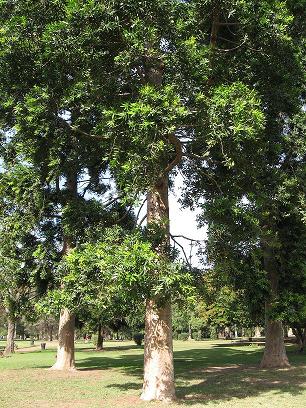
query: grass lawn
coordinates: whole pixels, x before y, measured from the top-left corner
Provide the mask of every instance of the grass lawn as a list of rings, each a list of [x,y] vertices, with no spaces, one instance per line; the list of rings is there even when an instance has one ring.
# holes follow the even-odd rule
[[[78,344],[76,356],[78,371],[66,373],[47,370],[55,360],[55,342],[47,345],[47,350],[41,351],[36,348],[22,348],[29,345],[29,342],[20,342],[18,351],[14,356],[0,359],[0,408],[19,408],[23,407],[40,408],[96,408],[165,407],[166,405],[158,402],[146,403],[140,401],[139,396],[141,392],[142,378],[143,349],[128,342],[106,342],[104,352],[94,352],[90,344]],[[289,408],[306,406],[306,356],[297,354],[294,346],[289,346],[288,353],[293,368],[278,370],[260,370],[257,365],[261,358],[262,348],[257,346],[235,346],[225,341],[181,342],[177,340],[174,344],[176,381],[178,401],[169,406],[176,408],[192,407],[223,408],[233,407],[238,408]]]

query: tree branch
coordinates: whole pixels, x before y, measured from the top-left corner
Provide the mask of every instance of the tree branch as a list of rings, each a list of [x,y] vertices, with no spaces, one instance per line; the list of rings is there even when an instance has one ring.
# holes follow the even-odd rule
[[[210,46],[213,48],[215,48],[217,44],[217,35],[219,30],[220,22],[220,11],[218,7],[219,6],[215,6],[213,10],[213,17],[211,33],[210,40]]]
[[[192,239],[183,235],[172,235],[172,237],[177,238],[182,238],[188,240],[192,242],[205,242],[205,240],[202,240]]]
[[[69,124],[66,120],[59,116],[56,117],[56,118],[64,127],[72,132],[76,133],[84,137],[89,138],[100,140],[106,140],[107,138],[103,136],[89,134],[76,127]]]
[[[219,22],[221,21],[214,23],[220,26],[227,26],[231,25],[231,26],[235,25],[239,25],[241,23],[235,22]]]
[[[141,226],[143,222],[144,222],[147,217],[147,215],[146,213],[140,221],[138,225],[139,226]]]
[[[247,39],[245,38],[242,43],[238,45],[235,47],[228,49],[216,48],[216,51],[225,52],[230,52],[236,50],[240,48],[245,44]]]
[[[172,133],[166,138],[175,148],[176,152],[176,156],[174,160],[170,163],[167,166],[164,170],[163,172],[164,174],[168,174],[173,168],[181,162],[183,156],[182,145],[179,139]]]
[[[105,202],[101,204],[105,206],[103,207],[107,207],[115,202],[124,196],[124,194],[122,194],[118,196],[113,198],[110,200],[106,202]]]
[[[203,156],[198,155],[193,153],[185,152],[184,151],[183,156],[190,158],[201,160],[207,160],[208,156],[209,158],[209,153],[211,152],[207,151],[203,154]]]
[[[137,225],[137,222],[139,218],[141,211],[147,201],[147,196],[143,201],[139,209],[136,217],[135,226]]]
[[[128,216],[132,209],[133,205],[132,203],[126,212],[125,212],[123,216],[119,218],[116,222],[116,224],[118,224],[122,221]]]
[[[186,253],[183,246],[175,240],[175,238],[171,233],[170,236],[174,243],[178,245],[181,249],[184,255],[186,262],[190,269],[192,268],[192,267],[189,261]]]

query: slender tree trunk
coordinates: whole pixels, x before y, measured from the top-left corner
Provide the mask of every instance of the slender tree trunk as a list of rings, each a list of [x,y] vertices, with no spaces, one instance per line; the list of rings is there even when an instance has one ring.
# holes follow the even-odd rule
[[[265,339],[265,348],[263,357],[261,363],[261,368],[286,367],[290,366],[286,353],[282,323],[281,321],[273,320],[270,315],[271,314],[273,301],[277,298],[278,292],[278,282],[279,278],[278,273],[278,267],[272,247],[268,245],[264,247],[264,267],[269,279],[270,287],[270,295],[265,304],[265,316],[266,320]]]
[[[189,322],[188,329],[188,340],[192,340],[192,328],[190,323]]]
[[[67,309],[63,309],[60,314],[59,329],[58,335],[59,337],[59,343],[57,351],[57,358],[56,362],[51,369],[58,370],[75,370],[74,343],[74,338],[75,318],[74,314]]]
[[[58,346],[56,360],[55,364],[51,367],[55,370],[75,370],[75,354],[74,345],[75,323],[75,314],[65,308],[61,311],[60,316],[58,336]],[[75,171],[72,170],[67,176],[67,202],[75,200],[77,196],[77,175]],[[64,257],[70,252],[74,245],[72,236],[67,235],[63,237],[63,249],[62,253]]]
[[[149,299],[146,303],[145,334],[144,347],[144,377],[143,390],[141,398],[146,401],[151,400],[156,400],[171,401],[175,399],[172,335],[171,306],[170,302],[165,301],[161,305],[157,299]],[[161,255],[165,250],[165,246],[169,246],[169,216],[168,193],[168,177],[166,176],[161,178],[155,186],[154,190],[148,194],[148,204],[147,213],[148,225],[154,224],[164,231],[164,239],[156,249]]]
[[[226,340],[230,339],[231,335],[230,329],[227,325],[227,327],[225,327],[224,334],[224,336]]]
[[[292,328],[290,327],[288,330],[288,337],[290,337],[294,336],[294,333]]]
[[[300,327],[296,328],[293,328],[293,332],[296,337],[296,341],[299,348],[299,352],[302,353],[303,353],[306,346],[306,328],[303,329]]]
[[[261,337],[261,331],[259,326],[256,326],[255,329],[254,337],[256,338]]]
[[[3,354],[5,356],[9,355],[15,352],[14,336],[15,334],[15,321],[10,317],[9,316],[7,320],[8,326],[7,335],[6,346],[4,351]]]
[[[102,329],[102,327],[101,322],[98,327],[98,334],[97,341],[96,350],[99,351],[103,350],[103,343],[104,339]]]
[[[50,327],[49,332],[49,341],[52,342],[53,340],[53,329],[54,328]]]

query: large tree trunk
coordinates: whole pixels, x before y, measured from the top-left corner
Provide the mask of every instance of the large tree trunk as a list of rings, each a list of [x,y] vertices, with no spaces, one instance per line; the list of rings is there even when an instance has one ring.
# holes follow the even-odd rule
[[[171,307],[170,303],[158,306],[155,300],[148,300],[146,306],[145,333],[144,368],[144,380],[142,398],[144,400],[155,400],[172,401],[175,397],[174,379],[173,358],[172,338],[171,317]]]
[[[149,299],[146,303],[145,336],[144,343],[144,377],[143,390],[141,398],[146,401],[151,400],[156,400],[171,401],[175,399],[174,372],[173,361],[172,333],[171,310],[171,306],[170,302],[159,303],[157,299]],[[148,194],[148,204],[147,213],[148,225],[152,224],[158,226],[160,230],[164,231],[164,237],[156,249],[161,254],[166,253],[166,248],[169,244],[169,216],[168,193],[168,177],[164,175],[155,186],[154,190]]]
[[[96,350],[99,351],[103,350],[103,341],[104,341],[102,325],[100,323],[98,326],[98,334],[97,341]]]
[[[261,368],[281,368],[290,366],[286,353],[282,323],[281,321],[271,319],[272,303],[276,300],[278,293],[278,284],[279,280],[278,271],[278,265],[272,248],[268,244],[264,248],[264,267],[269,279],[270,287],[270,293],[265,305],[265,316],[266,320],[265,339],[265,348],[263,357],[261,363]]]
[[[57,358],[56,362],[52,367],[52,369],[57,370],[75,370],[74,343],[74,338],[75,318],[74,314],[67,309],[63,309],[60,314],[59,329],[59,342],[57,352]]]
[[[268,319],[266,326],[266,336],[265,349],[263,358],[261,362],[261,368],[278,368],[286,367],[290,366],[286,353],[284,339],[282,323],[281,321],[272,320]]]
[[[58,345],[56,360],[55,364],[51,368],[55,370],[74,370],[75,368],[74,334],[75,330],[75,314],[65,308],[61,311],[59,324],[58,339],[59,344]],[[67,177],[67,202],[75,200],[77,196],[77,174],[72,168]],[[63,246],[62,255],[65,256],[69,253],[74,246],[73,237],[66,235],[63,238]]]
[[[15,335],[15,321],[10,317],[9,316],[7,320],[8,324],[7,337],[5,351],[4,349],[3,355],[5,356],[9,355],[15,351],[14,337]]]

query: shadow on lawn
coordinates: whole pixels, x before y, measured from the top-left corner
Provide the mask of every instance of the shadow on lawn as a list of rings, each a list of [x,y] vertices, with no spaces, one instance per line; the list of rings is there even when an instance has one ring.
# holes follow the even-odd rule
[[[278,394],[285,393],[296,395],[305,391],[306,376],[305,367],[299,365],[305,363],[305,357],[297,356],[289,351],[289,358],[299,364],[291,369],[279,370],[275,369],[265,370],[257,368],[263,349],[252,347],[242,350],[232,349],[226,346],[219,347],[208,349],[192,349],[181,351],[176,351],[174,355],[178,402],[183,405],[203,404],[204,405],[210,401],[224,401],[233,398],[242,399],[251,396],[257,396],[264,392],[273,391]],[[118,369],[128,375],[137,377],[137,382],[116,383],[107,386],[123,391],[141,389],[141,381],[143,370],[143,355],[128,355],[121,354],[117,357],[109,356],[105,353],[79,361],[78,370],[106,370],[110,368]]]

